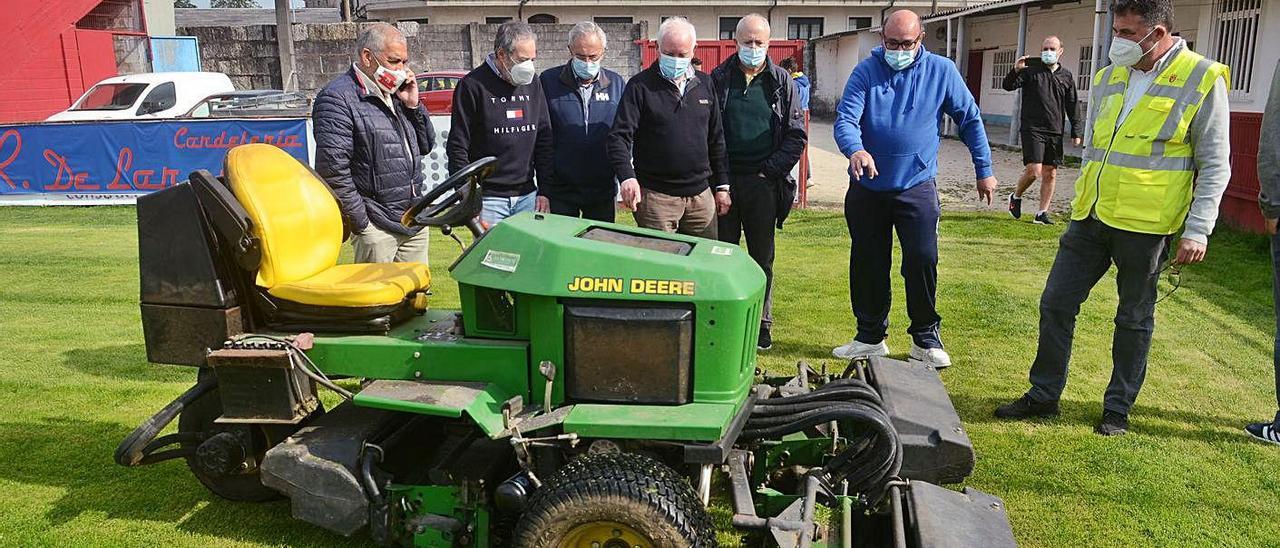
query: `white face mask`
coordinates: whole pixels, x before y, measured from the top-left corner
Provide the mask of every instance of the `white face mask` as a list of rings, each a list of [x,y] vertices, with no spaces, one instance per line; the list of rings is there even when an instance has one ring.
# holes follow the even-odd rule
[[[379,64],[374,74],[374,80],[378,86],[388,93],[395,93],[404,83],[408,79],[408,75],[407,71],[401,70],[391,70],[386,68]]]
[[[1154,27],[1147,35],[1135,42],[1130,40],[1118,37],[1114,37],[1110,47],[1108,56],[1112,63],[1118,66],[1125,67],[1129,67],[1134,65],[1140,61],[1142,57],[1155,48],[1155,45],[1145,51],[1140,47],[1140,42],[1146,39],[1155,31]]]
[[[519,86],[530,84],[533,80],[536,73],[536,69],[533,60],[527,60],[522,62],[512,65],[509,71],[510,82],[514,85]]]

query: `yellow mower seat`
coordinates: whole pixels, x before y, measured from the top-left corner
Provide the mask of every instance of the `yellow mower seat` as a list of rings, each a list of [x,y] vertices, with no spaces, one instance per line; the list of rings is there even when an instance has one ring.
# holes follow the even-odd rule
[[[424,263],[336,264],[342,244],[343,224],[337,202],[324,183],[306,166],[275,146],[266,144],[248,144],[231,149],[226,159],[226,174],[230,188],[253,222],[253,235],[260,240],[262,257],[255,283],[273,297],[305,305],[329,307],[377,307],[401,303],[412,293],[424,291],[430,287],[430,271]],[[424,300],[418,307],[425,309]]]

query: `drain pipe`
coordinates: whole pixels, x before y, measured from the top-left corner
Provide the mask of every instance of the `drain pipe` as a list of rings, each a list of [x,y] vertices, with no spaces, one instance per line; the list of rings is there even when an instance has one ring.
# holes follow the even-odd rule
[[[771,4],[768,10],[767,9],[766,18],[771,28],[773,24],[772,21],[772,14],[773,10],[777,7],[778,0],[772,0]]]
[[[524,23],[524,19],[522,13],[523,8],[530,0],[520,0],[518,4],[517,19],[518,20]]]
[[[886,19],[886,12],[894,7],[896,0],[890,0],[886,6],[880,11],[880,26],[883,27]]]
[[[1095,12],[1092,42],[1092,69],[1095,73],[1102,68],[1100,64],[1103,58],[1101,54],[1102,45],[1103,21],[1104,15],[1108,12],[1106,0],[1095,0]],[[1095,107],[1094,103],[1091,82],[1090,89],[1087,101],[1084,132],[1081,134],[1084,140],[1082,144],[1082,156],[1088,156],[1083,152],[1091,148],[1092,115]],[[1087,75],[1092,83],[1093,75]]]

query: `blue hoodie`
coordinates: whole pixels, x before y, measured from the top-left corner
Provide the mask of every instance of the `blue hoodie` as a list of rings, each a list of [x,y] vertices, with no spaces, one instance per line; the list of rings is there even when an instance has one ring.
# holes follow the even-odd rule
[[[811,82],[805,75],[801,74],[793,78],[798,92],[802,109],[805,110],[809,109],[810,90]]]
[[[990,150],[978,107],[957,69],[949,59],[928,53],[922,45],[913,63],[901,71],[892,70],[884,59],[884,47],[874,48],[871,56],[858,64],[848,79],[834,126],[835,142],[846,157],[865,149],[873,158],[879,175],[873,179],[864,174],[862,178],[852,180],[873,191],[902,191],[936,177],[941,115],[949,115],[956,122],[961,138],[968,145],[978,180],[992,175]]]

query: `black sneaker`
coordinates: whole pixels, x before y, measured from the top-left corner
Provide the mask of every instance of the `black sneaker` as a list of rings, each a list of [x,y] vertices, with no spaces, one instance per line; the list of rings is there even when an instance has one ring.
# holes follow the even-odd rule
[[[1034,218],[1033,222],[1036,224],[1052,225],[1056,224],[1052,219],[1047,212],[1038,212]]]
[[[759,332],[757,346],[758,350],[769,350],[772,346],[772,341],[770,327],[761,325]]]
[[[1112,411],[1105,411],[1100,422],[1095,429],[1095,432],[1104,436],[1114,436],[1126,434],[1129,426],[1128,420],[1126,415]]]
[[[1022,199],[1017,197],[1012,193],[1009,195],[1008,206],[1010,214],[1016,219],[1020,219],[1021,215],[1021,207]]]
[[[999,406],[995,411],[995,416],[1004,419],[1050,418],[1059,416],[1059,401],[1039,402],[1031,399],[1029,395],[1024,395],[1019,399],[1007,404]]]
[[[1263,423],[1258,423],[1250,424],[1245,427],[1246,432],[1258,440],[1269,443],[1280,445],[1280,426],[1273,422],[1267,422]]]

